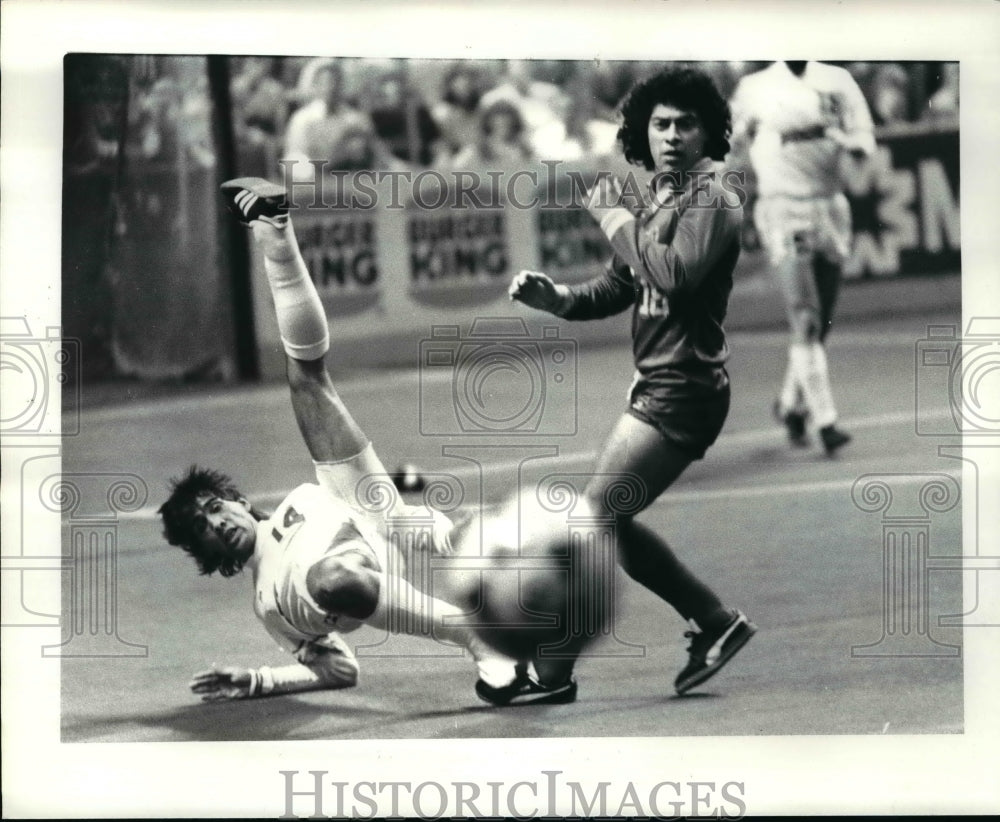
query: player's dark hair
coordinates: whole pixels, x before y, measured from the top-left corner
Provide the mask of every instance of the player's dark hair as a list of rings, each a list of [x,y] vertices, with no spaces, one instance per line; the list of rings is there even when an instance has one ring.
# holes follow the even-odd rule
[[[721,161],[730,150],[729,138],[732,127],[730,107],[716,87],[711,77],[703,71],[690,67],[671,67],[635,84],[620,105],[622,123],[617,134],[626,158],[630,163],[643,166],[648,170],[653,170],[654,164],[649,145],[648,126],[652,111],[659,104],[668,105],[697,114],[707,134],[706,154],[714,160]]]
[[[209,575],[217,571],[224,577],[230,577],[242,570],[243,561],[229,554],[215,550],[201,541],[196,523],[200,510],[198,503],[199,498],[211,496],[226,500],[238,500],[243,497],[229,476],[217,471],[191,466],[185,475],[171,480],[171,490],[169,498],[157,509],[162,518],[164,528],[163,535],[169,544],[180,547],[194,558],[201,574]],[[263,519],[264,515],[251,507],[250,512],[258,520]]]

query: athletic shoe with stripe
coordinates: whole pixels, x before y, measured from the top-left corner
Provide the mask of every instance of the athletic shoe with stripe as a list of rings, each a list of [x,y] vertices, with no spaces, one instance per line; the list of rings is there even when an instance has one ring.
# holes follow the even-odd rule
[[[574,702],[577,696],[577,682],[572,676],[562,684],[554,686],[546,686],[530,675],[525,665],[518,663],[516,677],[509,685],[498,687],[491,686],[482,679],[478,680],[475,687],[476,693],[479,698],[497,707],[508,707],[529,705],[568,704]]]
[[[259,219],[272,222],[277,218],[287,214],[288,207],[285,189],[279,185],[261,178],[248,177],[229,180],[221,185],[221,190],[228,209],[245,225]]]
[[[678,694],[683,694],[712,677],[749,641],[757,629],[742,612],[736,611],[733,619],[720,629],[713,631],[688,631],[684,636],[691,639],[688,663],[675,680],[675,689]]]

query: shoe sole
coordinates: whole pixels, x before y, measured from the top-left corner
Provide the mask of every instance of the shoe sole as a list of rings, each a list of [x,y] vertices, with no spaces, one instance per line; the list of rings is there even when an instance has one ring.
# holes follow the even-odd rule
[[[227,181],[221,184],[220,189],[226,191],[245,189],[257,195],[262,198],[268,198],[286,195],[286,189],[280,185],[262,178],[246,177],[248,178],[238,178]]]
[[[518,698],[517,696],[505,701],[495,701],[477,691],[476,694],[479,699],[495,707],[521,707],[535,705],[570,704],[576,701],[577,694],[575,688],[567,688],[563,691],[552,693],[541,692],[529,695],[530,697]]]
[[[749,621],[745,623],[746,629],[720,656],[714,665],[706,668],[683,683],[675,686],[675,690],[678,695],[682,695],[698,685],[702,684],[718,673],[733,656],[746,645],[756,632],[758,628]]]

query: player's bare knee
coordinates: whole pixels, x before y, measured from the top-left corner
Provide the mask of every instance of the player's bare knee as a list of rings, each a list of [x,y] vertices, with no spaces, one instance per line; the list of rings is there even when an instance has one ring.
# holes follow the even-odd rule
[[[374,612],[378,604],[380,587],[377,575],[359,563],[348,558],[328,557],[312,566],[307,574],[306,583],[310,595],[319,606],[332,614],[342,615],[361,620],[368,619]]]

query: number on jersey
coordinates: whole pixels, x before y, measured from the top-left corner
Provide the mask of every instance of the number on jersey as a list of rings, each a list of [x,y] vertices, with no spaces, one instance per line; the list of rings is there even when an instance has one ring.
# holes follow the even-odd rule
[[[669,312],[666,296],[657,289],[644,282],[642,285],[642,295],[639,310],[639,315],[645,317],[660,317],[667,316]]]
[[[285,512],[282,523],[285,530],[289,529],[296,525],[305,521],[305,517],[296,510],[293,506],[289,506]],[[280,543],[285,536],[285,532],[275,527],[272,530],[272,535],[276,541]]]

